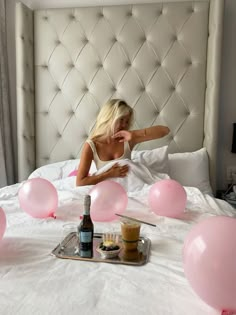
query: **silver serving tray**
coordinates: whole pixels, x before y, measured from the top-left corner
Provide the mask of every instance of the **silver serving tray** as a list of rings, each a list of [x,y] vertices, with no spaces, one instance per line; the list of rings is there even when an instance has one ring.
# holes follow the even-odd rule
[[[78,245],[78,240],[76,232],[70,232],[61,243],[57,245],[55,249],[50,253],[57,258],[67,259],[80,260],[96,262],[103,262],[108,263],[123,264],[137,266],[143,265],[148,262],[150,253],[151,243],[150,239],[145,237],[140,237],[138,245],[138,250],[135,252],[129,251],[131,252],[123,252],[122,248],[118,256],[113,258],[102,258],[101,254],[96,250],[96,249],[102,241],[103,233],[94,233],[93,244],[93,258],[88,258],[80,257],[77,249]]]

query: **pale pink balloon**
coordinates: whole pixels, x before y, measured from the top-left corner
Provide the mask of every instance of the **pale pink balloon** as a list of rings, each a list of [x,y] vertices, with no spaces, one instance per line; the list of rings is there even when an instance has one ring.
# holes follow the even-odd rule
[[[71,171],[68,176],[68,177],[77,176],[78,172],[77,168],[76,170]],[[90,176],[90,173],[87,175]]]
[[[157,215],[177,218],[181,216],[185,210],[187,197],[184,189],[182,185],[176,181],[171,179],[166,179],[157,182],[153,184],[149,192],[149,205],[153,212],[155,212]]]
[[[4,211],[0,206],[0,239],[1,241],[3,237],[6,229],[6,216]]]
[[[53,184],[47,180],[42,178],[34,178],[30,179],[23,183],[18,192],[18,197],[21,208],[27,213],[33,217],[38,218],[44,218],[48,217],[53,216],[57,208],[58,204],[58,196],[57,191]]]
[[[123,187],[119,184],[114,181],[110,180],[106,180],[97,184],[92,188],[90,192],[91,200],[91,217],[93,221],[110,221],[114,220],[118,218],[114,213],[122,214],[125,210],[127,206],[128,200],[127,194]]]
[[[218,310],[236,311],[236,247],[235,243],[236,239],[236,219],[223,216],[217,216],[206,219],[194,226],[185,239],[183,251],[183,262],[185,275],[192,287],[199,297],[209,305]]]
[[[69,173],[68,177],[75,176],[77,176],[78,170],[73,170],[73,171]]]

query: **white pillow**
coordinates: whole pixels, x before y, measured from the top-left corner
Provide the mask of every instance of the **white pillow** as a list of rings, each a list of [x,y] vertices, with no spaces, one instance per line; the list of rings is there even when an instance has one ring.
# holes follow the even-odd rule
[[[71,172],[78,169],[78,164],[79,166],[80,159],[74,159],[72,160],[68,160],[60,162],[54,163],[49,164],[38,168],[30,174],[29,179],[33,178],[38,177],[44,178],[50,181],[53,181],[68,177]],[[89,173],[93,173],[97,170],[94,162],[92,160],[92,162]]]
[[[169,169],[168,166],[168,146],[164,146],[162,147],[150,150],[132,151],[131,158],[134,162],[137,162],[143,164],[152,171],[156,173],[164,173],[168,174]]]
[[[168,154],[169,162],[169,174],[171,178],[179,182],[181,185],[186,186],[194,187],[198,188],[201,192],[212,195],[213,194],[209,178],[209,166],[208,155],[205,147],[201,149],[193,152],[191,152]]]

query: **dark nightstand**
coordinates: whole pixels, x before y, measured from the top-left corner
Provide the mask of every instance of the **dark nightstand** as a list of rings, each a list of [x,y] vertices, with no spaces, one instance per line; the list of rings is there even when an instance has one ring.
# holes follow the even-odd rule
[[[216,198],[222,199],[226,201],[232,206],[236,209],[236,194],[231,190],[233,189],[229,189],[233,187],[232,186],[230,187],[225,191],[223,190],[218,190],[216,193]]]

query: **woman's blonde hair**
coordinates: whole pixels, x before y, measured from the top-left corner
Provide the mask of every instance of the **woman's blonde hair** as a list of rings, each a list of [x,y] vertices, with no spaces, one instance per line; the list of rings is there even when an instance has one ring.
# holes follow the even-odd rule
[[[91,133],[89,138],[91,139],[102,135],[110,135],[114,134],[114,129],[116,121],[121,118],[129,114],[130,114],[130,117],[128,129],[131,125],[133,121],[133,110],[125,101],[118,99],[112,99],[103,105],[97,117],[96,123]]]

